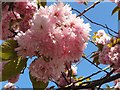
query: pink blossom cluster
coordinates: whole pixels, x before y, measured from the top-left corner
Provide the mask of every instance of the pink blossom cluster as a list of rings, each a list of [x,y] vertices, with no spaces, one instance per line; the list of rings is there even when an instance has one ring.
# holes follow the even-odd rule
[[[17,16],[18,20],[20,17],[18,13],[14,12],[14,14],[12,12],[8,12],[8,7],[9,9],[8,5],[3,9],[2,14],[2,31],[0,33],[0,39],[4,40],[8,39],[8,38],[13,36],[15,34],[11,32],[13,31],[16,32],[17,32],[17,27],[16,27],[18,23],[14,21],[16,21],[16,18]],[[14,25],[11,24],[14,23]],[[12,28],[10,28],[11,25]],[[14,15],[16,15],[16,17],[15,16]],[[10,30],[11,30],[11,31],[10,32]]]
[[[26,31],[30,28],[31,24],[31,20],[33,16],[33,14],[34,14],[36,10],[36,6],[35,3],[31,2],[15,2],[13,8],[12,6],[10,11],[8,11],[9,7],[9,6],[7,3],[2,9],[2,32],[0,33],[1,37],[0,35],[1,38],[0,39],[5,40],[9,38],[15,37],[13,36],[17,34],[14,33],[16,32],[16,33],[20,31],[26,32],[24,31]]]
[[[33,77],[37,78],[37,81],[42,81],[46,83],[47,82],[49,81],[47,80],[54,80],[52,79],[57,80],[58,80],[61,74],[61,71],[63,71],[65,67],[64,68],[64,63],[60,60],[53,60],[49,61],[49,62],[44,60],[43,58],[40,58],[31,63],[30,67],[29,68],[30,72]]]
[[[19,27],[20,31],[23,31],[24,32],[28,30],[31,26],[31,19],[32,19],[34,14],[36,10],[36,6],[37,8],[36,3],[32,2],[26,2],[28,1],[24,2],[15,2],[14,9],[15,12],[19,13],[22,18],[23,18],[21,22],[19,23]]]
[[[43,79],[47,79],[51,77],[55,79],[59,77],[61,72],[64,71],[64,63],[67,62],[74,62],[74,60],[78,60],[81,57],[86,46],[86,42],[88,41],[89,37],[90,26],[87,22],[87,24],[83,23],[83,19],[76,17],[76,14],[72,14],[71,8],[68,4],[64,5],[63,3],[57,3],[59,4],[54,4],[48,7],[46,6],[45,8],[41,7],[40,8],[36,14],[34,16],[33,24],[29,30],[24,33],[19,33],[15,38],[18,42],[20,47],[19,47],[15,50],[19,53],[18,54],[23,56],[24,57],[28,56],[32,57],[32,56],[36,55],[36,52],[39,52],[39,56],[46,57],[42,59],[46,59],[47,57],[47,60],[37,60],[29,67],[33,69],[30,69],[30,70],[33,76],[38,77],[38,80]],[[43,68],[44,71],[40,70]],[[48,73],[52,73],[53,74],[50,74]],[[43,74],[46,73],[47,73],[47,74]],[[47,78],[42,78],[45,77]]]
[[[110,39],[110,37],[106,34],[104,30],[98,30],[97,34],[96,32],[96,36],[95,40],[96,38],[95,43],[97,44],[101,44],[105,45]]]
[[[114,45],[116,46],[111,47],[107,46],[107,45],[103,47],[102,53],[101,51],[99,54],[99,59],[100,63],[105,64],[113,65],[113,68],[117,68],[116,69],[120,68],[120,45],[118,44]]]

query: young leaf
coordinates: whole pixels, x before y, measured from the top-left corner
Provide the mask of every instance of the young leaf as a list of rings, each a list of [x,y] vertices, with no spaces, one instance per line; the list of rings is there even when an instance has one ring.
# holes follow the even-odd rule
[[[93,63],[96,63],[94,64],[99,65],[100,64],[99,59],[99,57],[97,56],[93,59]]]
[[[93,58],[99,55],[100,54],[96,51],[94,52],[93,52],[90,58]]]
[[[27,59],[23,59],[22,57],[18,57],[8,61],[8,63],[4,65],[3,70],[2,70],[2,77],[0,76],[0,78],[2,78],[2,81],[5,81],[11,78],[11,77],[16,76],[16,75],[21,74],[22,69],[23,70],[26,66],[27,65]],[[1,80],[1,79],[0,80]]]
[[[37,0],[38,10],[40,7],[41,6],[45,7],[46,3],[47,5],[46,0]]]
[[[33,86],[34,90],[43,90],[48,86],[48,82],[46,83],[45,83],[42,81],[37,81],[36,78],[33,77],[29,71],[29,76]]]
[[[88,6],[86,5],[88,5],[88,1],[87,1],[83,3],[85,4],[84,5]]]
[[[98,50],[98,51],[102,51],[102,50],[104,46],[103,44],[97,44]]]
[[[17,57],[17,54],[14,49],[18,46],[17,41],[13,40],[7,40],[4,42],[3,43],[0,47],[0,57],[3,61],[6,60],[7,60]]]
[[[112,14],[112,15],[119,11],[120,11],[120,7],[117,6],[113,9]]]
[[[90,81],[91,79],[92,78],[87,78],[86,81]]]

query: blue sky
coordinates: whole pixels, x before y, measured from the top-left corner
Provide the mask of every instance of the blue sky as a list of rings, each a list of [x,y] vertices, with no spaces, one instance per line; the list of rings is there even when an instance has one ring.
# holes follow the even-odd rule
[[[113,8],[117,5],[113,3],[103,2],[99,4],[93,9],[92,9],[86,13],[84,14],[92,20],[96,22],[100,23],[104,25],[105,24],[107,24],[107,26],[116,31],[118,31],[118,26],[117,13],[111,16],[111,13],[113,9]],[[78,66],[78,75],[81,76],[87,76],[93,73],[94,71],[95,73],[98,69],[85,60],[82,59],[79,65]],[[16,83],[14,84],[21,88],[31,88],[32,86],[31,81],[30,83],[28,72],[29,72],[27,67],[26,69],[25,72],[22,76],[21,74],[19,81]],[[88,6],[83,5],[79,4],[78,4],[75,2],[68,2],[71,6],[72,7],[82,12],[83,10],[92,4],[93,3],[89,3]],[[95,48],[94,45],[90,43],[88,43],[88,45],[86,49],[85,50],[85,54],[88,55],[92,52],[96,50],[96,46]],[[107,33],[107,30],[99,26],[93,25],[95,24],[90,23],[92,31],[90,33],[92,36],[94,31],[95,32],[99,30],[100,29],[104,29]],[[100,78],[106,73],[100,73],[100,74],[92,78],[95,79]],[[29,67],[30,62],[32,62],[32,59],[30,59],[28,63],[28,67]],[[84,19],[86,23],[89,23],[89,21],[85,19]],[[6,84],[6,82],[4,82],[3,81],[2,86]],[[51,85],[55,85],[52,83],[50,83],[49,86]],[[52,4],[49,1],[48,5]],[[104,66],[102,65],[100,66],[105,67],[105,64]],[[113,83],[109,84],[112,85],[112,84]],[[81,18],[83,18],[82,16]]]

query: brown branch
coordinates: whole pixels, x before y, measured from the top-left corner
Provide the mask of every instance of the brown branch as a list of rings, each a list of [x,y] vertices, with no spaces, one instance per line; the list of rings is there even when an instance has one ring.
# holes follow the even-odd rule
[[[86,9],[81,13],[76,17],[78,17],[82,16],[84,14],[88,11],[93,8],[102,1],[104,0],[99,0],[97,1],[89,7]]]
[[[109,73],[105,70],[104,70],[96,65],[87,58],[84,56],[82,57],[85,59],[93,65],[99,69],[103,71],[108,74]]]
[[[106,29],[107,27],[108,34],[114,37],[116,37],[116,36],[111,34],[109,30],[107,25],[105,23]]]
[[[107,26],[105,26],[99,23],[93,21],[85,15],[82,16],[90,22],[98,26],[100,26],[107,29],[116,34],[118,34],[118,33],[111,29]],[[73,8],[71,9],[81,14],[81,12]]]
[[[103,71],[100,70],[84,78],[73,83],[73,85],[76,83],[86,80],[88,78],[90,78],[96,75],[101,72]],[[110,66],[107,67],[102,70],[106,70],[110,68]]]
[[[91,40],[89,40],[89,43],[90,41],[93,45],[98,46]]]
[[[106,75],[106,76],[100,79],[87,82],[84,82],[88,85],[85,86],[81,86],[81,85],[73,87],[74,86],[70,86],[62,88],[58,88],[57,90],[65,90],[63,89],[67,90],[71,89],[75,90],[80,89],[84,89],[95,88],[97,86],[103,85],[104,84],[115,80],[119,78],[120,78],[120,73],[117,74],[112,76],[110,76]]]
[[[63,77],[67,84],[69,84],[69,83],[66,77],[64,72],[61,72]]]

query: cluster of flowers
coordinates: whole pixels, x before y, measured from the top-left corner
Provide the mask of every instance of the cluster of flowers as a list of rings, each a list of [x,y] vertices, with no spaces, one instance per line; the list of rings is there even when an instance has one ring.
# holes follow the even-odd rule
[[[98,30],[100,31],[96,32],[94,37],[96,37],[94,39],[96,40],[94,40],[96,44],[100,44],[105,45],[110,39],[110,37],[106,34],[104,30]]]
[[[112,45],[113,42],[115,42],[116,39],[116,43],[119,37],[117,38],[111,38],[103,31],[105,30],[100,30],[96,33],[97,34],[95,35],[99,37],[97,37],[96,36],[95,42],[97,44],[102,44],[103,46],[103,47],[102,51],[99,51],[99,62],[103,64],[113,65],[113,68],[117,69],[120,68],[120,63],[119,65],[120,61],[120,44],[118,43],[117,42],[114,46],[114,44]]]
[[[117,69],[120,68],[120,45],[118,44],[114,45],[116,46],[111,47],[107,46],[107,45],[103,47],[103,49],[101,53],[100,52],[99,57],[100,63],[105,64],[113,65],[113,67]]]
[[[31,26],[31,20],[33,16],[33,15],[36,11],[36,4],[32,2],[27,2],[28,1],[24,2],[3,2],[2,5],[2,33],[1,31],[0,36],[1,34],[0,39],[5,40],[9,38],[13,38],[14,36],[14,34],[15,36],[17,32],[22,31],[24,32],[28,30]]]
[[[94,41],[96,45],[101,44],[103,47],[104,48],[100,49],[96,52],[98,56],[99,60],[100,63],[103,64],[111,65],[112,67],[112,69],[116,69],[117,70],[113,73],[120,73],[120,44],[119,40],[120,36],[120,31],[119,29],[119,33],[117,37],[115,38],[111,38],[106,34],[104,30],[100,30],[94,35],[93,39],[94,37]],[[119,80],[115,80],[115,84],[114,88],[120,88],[120,80],[118,79]]]
[[[89,38],[90,26],[87,22],[87,24],[83,23],[83,19],[76,17],[76,14],[72,14],[71,8],[68,4],[64,5],[63,3],[57,3],[59,4],[54,4],[48,7],[46,6],[45,8],[41,7],[40,8],[34,16],[33,23],[30,29],[24,33],[23,32],[19,33],[18,34],[15,38],[15,40],[17,40],[20,47],[16,48],[16,50],[18,53],[18,55],[22,55],[23,57],[30,56],[30,57],[35,56],[37,55],[39,58],[33,62],[32,63],[30,66],[30,71],[33,76],[37,78],[37,80],[41,80],[45,82],[52,78],[52,79],[57,80],[60,76],[62,71],[63,73],[65,66],[66,61],[67,62],[74,62],[74,60],[78,60],[81,57],[86,46],[86,42],[87,42]]]

